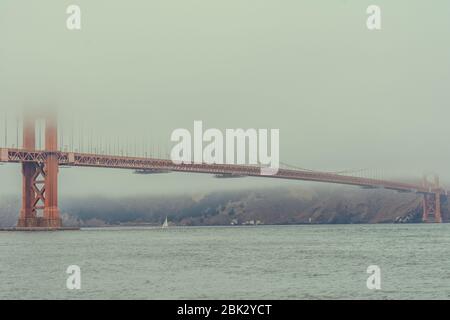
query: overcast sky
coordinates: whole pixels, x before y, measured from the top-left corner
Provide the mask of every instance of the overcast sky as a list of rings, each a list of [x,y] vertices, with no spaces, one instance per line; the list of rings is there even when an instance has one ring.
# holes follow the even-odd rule
[[[429,171],[438,172],[444,181],[450,181],[450,40],[450,2],[446,0],[363,1],[233,0],[95,0],[45,0],[39,1],[1,0],[0,8],[0,120],[7,114],[11,124],[15,111],[23,107],[58,106],[66,145],[72,131],[96,137],[110,137],[102,143],[113,143],[117,137],[141,145],[145,144],[155,152],[167,153],[170,134],[176,128],[192,129],[194,120],[202,120],[206,128],[280,128],[280,157],[283,162],[306,168],[328,170],[370,168],[392,175],[418,177]],[[218,180],[208,176],[177,174],[150,176],[137,176],[128,171],[96,169],[61,168],[60,189],[63,194],[122,194],[192,191],[305,184],[300,182],[253,179]],[[2,165],[0,169],[0,193],[18,194],[20,190],[20,168],[16,165]],[[66,27],[66,7],[76,3],[82,8],[82,30],[70,32]],[[382,14],[382,30],[369,31],[366,26],[366,7],[371,4],[380,5]],[[2,120],[0,126],[0,146],[5,140]],[[13,141],[14,129],[10,123],[9,136]]]

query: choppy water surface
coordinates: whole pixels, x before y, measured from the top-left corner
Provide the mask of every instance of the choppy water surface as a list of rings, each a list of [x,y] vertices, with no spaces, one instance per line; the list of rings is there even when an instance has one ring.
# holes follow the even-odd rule
[[[41,299],[57,298],[86,299],[92,298],[145,299],[375,299],[448,299],[450,295],[450,224],[418,224],[414,225],[349,225],[233,227],[211,227],[155,229],[134,228],[94,229],[60,232],[0,232],[0,298]],[[66,285],[68,265],[77,265],[81,267],[82,290],[67,290]],[[381,269],[381,291],[367,290],[366,281],[369,275],[365,271],[369,265],[378,265]]]

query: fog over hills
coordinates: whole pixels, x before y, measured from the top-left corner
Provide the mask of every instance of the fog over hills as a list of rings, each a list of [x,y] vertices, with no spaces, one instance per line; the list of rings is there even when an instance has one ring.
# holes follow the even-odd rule
[[[61,212],[65,226],[94,226],[146,224],[160,225],[167,215],[172,225],[288,224],[319,223],[374,223],[419,222],[421,218],[421,198],[418,194],[399,193],[387,190],[365,190],[352,187],[341,186],[321,187],[314,188],[292,187],[287,188],[251,190],[235,192],[231,191],[165,196],[130,196],[119,198],[110,198],[97,196],[61,199]],[[0,219],[0,227],[12,226],[16,223],[19,210],[19,197],[1,196],[0,201],[1,206]],[[444,203],[443,208],[444,219],[448,216],[448,204]]]

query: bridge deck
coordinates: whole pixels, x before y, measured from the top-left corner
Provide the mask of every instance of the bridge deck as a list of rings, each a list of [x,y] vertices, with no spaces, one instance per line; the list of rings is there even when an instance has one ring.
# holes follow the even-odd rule
[[[427,188],[421,185],[394,181],[366,178],[330,173],[314,171],[283,169],[279,169],[277,173],[273,175],[261,173],[261,167],[257,166],[218,164],[174,164],[171,160],[163,159],[106,155],[80,153],[64,152],[57,151],[59,165],[87,167],[130,169],[137,170],[156,170],[182,172],[204,173],[209,174],[228,174],[248,176],[323,182],[358,186],[370,188],[382,188],[406,192],[429,193],[436,193],[447,195],[448,191],[441,188]],[[44,162],[47,157],[51,152],[44,151],[17,149],[10,149],[0,148],[0,162],[11,162],[15,163],[26,162]]]

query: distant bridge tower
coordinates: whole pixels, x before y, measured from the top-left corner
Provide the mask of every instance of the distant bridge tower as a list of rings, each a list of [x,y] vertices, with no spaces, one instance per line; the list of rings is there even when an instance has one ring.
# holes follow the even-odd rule
[[[434,222],[440,223],[442,222],[441,205],[441,194],[438,190],[440,189],[439,182],[439,177],[435,174],[431,175],[432,181],[429,179],[430,175],[424,175],[423,180],[423,186],[429,190],[429,192],[423,194],[423,216],[422,218],[423,222],[429,222],[430,216],[434,216]]]
[[[45,122],[45,157],[42,161],[30,162],[22,162],[22,173],[23,177],[22,196],[22,206],[17,227],[26,228],[40,227],[49,228],[61,228],[61,221],[58,206],[58,199],[57,186],[58,180],[57,129],[56,115],[50,112],[40,116],[29,114],[25,115],[23,121],[23,149],[30,151],[34,151],[36,146],[35,126],[37,118],[44,118]]]

